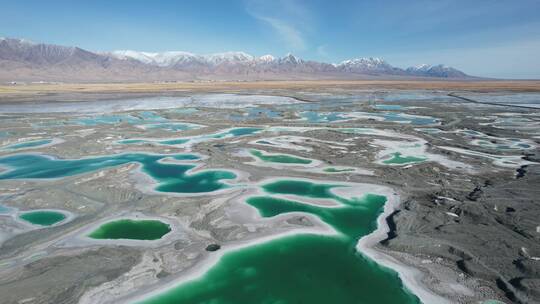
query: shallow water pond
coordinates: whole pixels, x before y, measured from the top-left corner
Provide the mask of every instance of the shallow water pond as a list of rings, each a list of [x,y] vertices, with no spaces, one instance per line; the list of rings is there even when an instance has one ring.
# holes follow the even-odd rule
[[[136,113],[136,115],[145,121],[152,122],[164,122],[168,121],[168,119],[159,115],[156,113],[152,111],[144,111]]]
[[[347,118],[343,113],[335,112],[329,112],[327,113],[311,111],[307,111],[305,112],[301,112],[300,115],[301,117],[311,123],[315,123],[332,122],[348,120],[351,118]]]
[[[342,168],[326,167],[328,168],[324,168],[323,171],[329,173],[336,173],[351,172],[356,170],[353,168]]]
[[[62,212],[46,210],[37,210],[35,211],[31,211],[20,214],[19,217],[21,219],[32,224],[40,226],[50,226],[58,223],[66,219],[66,215]]]
[[[13,209],[3,205],[0,205],[0,214],[6,214],[11,212],[12,210]]]
[[[181,123],[166,122],[162,123],[160,123],[146,124],[141,126],[145,129],[160,129],[172,132],[191,130],[201,128],[201,126],[199,125],[194,124],[190,123]]]
[[[83,117],[71,120],[70,122],[74,124],[86,126],[94,126],[106,124],[114,124],[127,123],[131,124],[140,123],[141,119],[137,117],[127,114],[117,114],[115,115],[103,115],[88,117]]]
[[[294,156],[285,154],[267,154],[263,153],[263,151],[252,149],[251,151],[250,149],[250,154],[263,161],[266,162],[280,163],[287,164],[308,164],[312,163],[312,160],[307,159]]]
[[[382,161],[382,163],[387,164],[406,164],[422,162],[427,160],[428,159],[424,157],[408,156],[404,156],[399,152],[394,152],[389,159]]]
[[[59,178],[81,174],[135,162],[142,165],[142,172],[153,178],[156,182],[155,190],[163,192],[188,193],[197,193],[210,192],[230,187],[220,180],[233,179],[237,177],[233,172],[222,170],[207,170],[195,173],[187,173],[197,166],[190,164],[164,163],[162,159],[171,158],[177,160],[198,160],[198,156],[191,154],[183,154],[165,155],[138,153],[128,153],[115,155],[75,159],[58,159],[48,156],[33,154],[19,154],[0,158],[0,165],[8,167],[7,171],[0,173],[0,179],[40,179]]]
[[[242,127],[238,128],[234,128],[224,132],[213,135],[212,137],[216,138],[235,137],[250,135],[258,132],[263,130],[263,128],[249,127]]]
[[[158,220],[143,220],[121,219],[106,223],[102,225],[88,235],[90,238],[97,239],[120,239],[143,240],[156,240],[161,238],[172,230],[169,225]]]
[[[179,138],[174,138],[161,140],[147,139],[127,139],[118,141],[118,143],[123,144],[135,144],[150,143],[154,143],[162,145],[182,145],[188,143],[195,143],[218,139],[237,137],[245,136],[257,133],[263,130],[263,128],[247,127],[240,127],[238,128],[233,128],[225,131],[221,131],[216,133],[206,134],[191,137]]]

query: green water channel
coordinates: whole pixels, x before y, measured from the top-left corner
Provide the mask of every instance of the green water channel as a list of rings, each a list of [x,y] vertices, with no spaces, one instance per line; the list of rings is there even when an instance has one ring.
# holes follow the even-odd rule
[[[66,219],[66,215],[60,212],[47,210],[38,210],[34,211],[31,211],[23,213],[18,217],[25,221],[35,225],[44,226],[50,226],[60,222]]]
[[[175,138],[163,140],[141,139],[127,139],[118,141],[118,143],[123,144],[136,144],[151,143],[155,143],[163,145],[181,145],[190,142],[195,142],[193,143],[201,142],[209,140],[220,139],[234,137],[239,137],[253,134],[259,132],[263,130],[262,128],[244,127],[234,128],[224,131],[216,133],[208,134],[186,138]]]
[[[126,140],[122,140],[118,141],[118,143],[123,144],[138,144],[145,143],[148,141],[141,139],[124,139]]]
[[[189,140],[190,139],[185,139],[179,138],[181,139],[175,139],[160,141],[158,143],[166,145],[179,145],[187,143]]]
[[[222,138],[237,137],[249,135],[257,133],[263,130],[263,128],[249,127],[241,127],[237,128],[233,128],[229,130],[222,132],[214,134],[206,135],[201,136],[201,137],[206,138]]]
[[[156,240],[161,238],[172,230],[169,225],[158,220],[142,220],[120,219],[102,225],[88,235],[90,238],[97,239],[120,239],[143,240]]]
[[[46,145],[52,143],[52,139],[44,139],[42,140],[35,140],[22,142],[9,145],[3,148],[4,149],[14,150],[19,149],[32,148],[41,146]]]
[[[330,173],[336,173],[351,172],[356,170],[353,168],[345,168],[341,169],[332,167],[328,167],[322,170],[325,172]]]
[[[266,154],[259,150],[252,149],[251,151],[250,149],[250,154],[265,162],[281,163],[292,164],[309,164],[313,161],[308,159],[307,159],[285,154]]]
[[[139,123],[142,121],[140,118],[133,116],[129,114],[105,114],[107,115],[102,115],[90,117],[82,117],[75,119],[70,120],[70,123],[79,125],[90,126],[95,126],[107,124],[116,124],[125,123],[132,124]]]
[[[340,187],[340,184],[328,184],[314,183],[302,180],[278,180],[276,181],[262,185],[262,189],[269,194],[289,194],[313,198],[318,198],[333,199],[344,204],[350,204],[356,200],[356,199],[347,200],[334,194],[331,190],[333,188]]]
[[[393,153],[391,158],[383,161],[384,164],[405,164],[416,163],[426,161],[426,157],[405,156],[401,156],[403,155],[399,152],[396,152],[394,153]]]
[[[318,184],[305,181],[281,180],[262,185],[267,195],[248,198],[247,203],[256,208],[262,217],[271,217],[290,212],[302,212],[315,215],[335,229],[338,233],[334,236],[306,233],[291,235],[228,252],[221,257],[219,261],[200,277],[186,282],[142,301],[147,304],[184,303],[236,303],[363,303],[370,304],[419,303],[419,299],[404,288],[397,274],[388,268],[382,267],[356,251],[356,245],[359,238],[370,233],[376,229],[376,220],[387,200],[384,196],[369,194],[359,198],[351,199],[342,198],[332,193],[331,189],[340,185]],[[337,201],[341,204],[336,207],[323,207],[275,197],[271,194],[292,194],[315,198],[329,198]]]
[[[202,126],[198,125],[189,123],[176,123],[172,122],[170,123],[159,123],[144,125],[145,130],[146,129],[162,129],[164,130],[173,132],[190,130],[199,128]]]
[[[187,173],[196,166],[192,164],[182,164],[161,162],[163,159],[170,158],[177,160],[197,160],[198,156],[191,154],[162,155],[139,153],[127,153],[114,155],[76,159],[59,159],[48,156],[33,154],[18,154],[0,158],[0,166],[6,166],[8,170],[0,173],[0,180],[11,179],[42,179],[59,178],[87,173],[94,171],[135,162],[141,164],[143,172],[153,178],[157,183],[155,190],[163,192],[186,193],[201,193],[215,191],[229,187],[222,180],[233,180],[236,176],[233,172],[221,170],[208,170],[196,173]]]

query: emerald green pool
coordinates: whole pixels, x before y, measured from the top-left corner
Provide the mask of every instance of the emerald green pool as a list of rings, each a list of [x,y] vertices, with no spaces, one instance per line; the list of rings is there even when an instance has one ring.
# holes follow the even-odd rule
[[[46,210],[38,210],[36,211],[32,211],[26,212],[20,215],[19,214],[19,218],[25,221],[35,225],[44,226],[50,226],[60,222],[66,219],[66,215],[62,212]]]
[[[380,266],[356,251],[356,246],[358,239],[376,229],[376,219],[381,212],[386,200],[385,196],[375,195],[368,195],[351,200],[334,195],[330,190],[338,185],[319,184],[303,181],[280,180],[262,186],[270,194],[248,198],[247,203],[258,209],[261,216],[270,217],[289,212],[303,212],[313,214],[334,228],[339,234],[330,236],[307,233],[292,235],[228,252],[202,276],[167,290],[141,302],[146,304],[189,303],[340,303],[401,303],[420,303],[418,298],[404,288],[397,274],[391,270]],[[342,206],[327,208],[273,197],[271,193],[288,194],[292,193],[305,196],[333,198],[340,202]]]
[[[248,204],[258,209],[261,216],[266,217],[272,217],[283,213],[298,212],[310,213],[315,215],[341,233],[349,238],[355,239],[376,229],[375,221],[369,221],[379,213],[380,209],[386,201],[385,196],[369,195],[362,198],[360,202],[349,202],[350,205],[344,205],[340,207],[329,208],[306,204],[300,202],[267,196],[250,197],[247,201]]]
[[[114,155],[76,159],[58,159],[48,156],[33,154],[18,154],[0,158],[0,166],[6,166],[8,170],[0,173],[0,180],[9,179],[40,179],[59,178],[81,174],[134,162],[142,164],[142,171],[152,177],[157,183],[155,190],[163,192],[188,193],[194,193],[211,192],[229,187],[220,180],[237,178],[233,172],[221,170],[211,170],[195,173],[187,173],[196,166],[188,164],[165,163],[160,161],[166,158],[172,158],[178,160],[197,160],[198,156],[191,154],[183,154],[165,155],[138,153],[127,153]]]
[[[325,172],[331,173],[335,173],[350,172],[355,171],[355,169],[353,168],[346,168],[340,169],[332,167],[329,167],[322,170]]]
[[[149,304],[176,303],[236,303],[240,304],[265,303],[352,303],[395,304],[419,303],[417,298],[403,289],[396,274],[379,266],[357,253],[353,247],[337,238],[307,234],[291,236],[253,246],[227,254],[201,278],[186,283],[142,302]]]
[[[343,203],[344,202],[349,203],[349,201],[344,201],[344,199],[335,195],[331,191],[332,188],[340,187],[340,185],[313,183],[308,181],[300,180],[278,180],[264,185],[263,184],[262,189],[271,194],[289,194],[308,197],[315,198],[324,198],[335,199]]]
[[[158,220],[142,220],[122,219],[103,224],[88,235],[90,238],[97,239],[120,239],[143,240],[156,240],[161,238],[172,230],[169,225]]]
[[[397,152],[392,154],[392,158],[383,161],[384,164],[403,164],[416,163],[426,161],[426,158],[422,157],[408,156],[402,156],[401,152]]]
[[[264,154],[262,151],[253,149],[251,151],[250,149],[250,154],[258,158],[263,161],[268,162],[280,163],[295,164],[310,164],[312,161],[308,159],[293,156],[284,154]]]

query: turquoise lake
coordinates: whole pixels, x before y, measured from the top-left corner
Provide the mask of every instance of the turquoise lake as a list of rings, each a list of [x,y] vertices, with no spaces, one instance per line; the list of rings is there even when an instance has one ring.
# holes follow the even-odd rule
[[[59,159],[47,156],[30,154],[18,154],[0,158],[0,165],[7,167],[8,171],[0,173],[0,180],[7,179],[38,179],[59,178],[81,174],[134,162],[142,164],[142,171],[152,177],[157,183],[155,190],[163,192],[188,193],[195,193],[210,192],[229,187],[221,181],[234,179],[236,175],[230,171],[220,170],[209,170],[191,174],[186,173],[196,166],[191,164],[185,164],[165,163],[160,161],[166,158],[172,158],[176,160],[197,160],[198,156],[191,154],[161,155],[138,153],[127,153],[115,155],[76,159]]]

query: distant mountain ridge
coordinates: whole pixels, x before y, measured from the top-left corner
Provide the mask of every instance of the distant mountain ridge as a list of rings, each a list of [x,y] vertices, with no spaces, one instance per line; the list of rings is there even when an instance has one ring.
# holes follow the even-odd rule
[[[395,67],[380,58],[355,58],[336,64],[305,60],[290,54],[283,57],[275,57],[271,55],[256,57],[243,52],[231,52],[203,55],[179,51],[164,52],[158,53],[127,50],[107,52],[93,52],[76,47],[63,46],[30,42],[22,39],[0,38],[0,81],[64,81],[68,82],[131,81],[242,80],[305,79],[333,79],[398,78],[470,78],[472,77],[454,68],[441,65],[422,65],[405,69]]]

